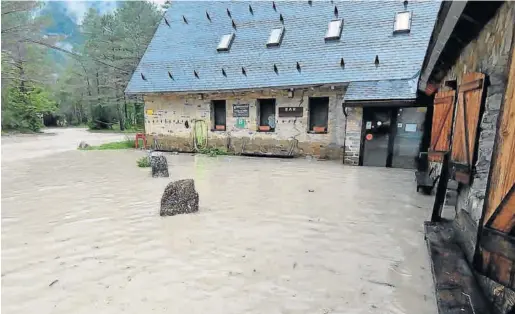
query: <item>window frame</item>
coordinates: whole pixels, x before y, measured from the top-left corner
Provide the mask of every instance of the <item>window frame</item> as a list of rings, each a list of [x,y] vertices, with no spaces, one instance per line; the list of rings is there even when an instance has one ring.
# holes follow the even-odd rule
[[[309,97],[308,100],[308,126],[307,124],[308,129],[307,133],[320,134],[327,134],[328,132],[329,113],[330,97]],[[319,105],[317,106],[321,105],[323,99],[328,100],[323,104],[326,108],[325,124],[324,126],[318,126],[314,125],[313,116],[313,111],[314,113],[313,107]],[[315,128],[321,128],[319,127],[323,127],[325,131],[315,131]]]
[[[326,33],[324,37],[324,40],[329,41],[335,40],[339,40],[341,37],[341,36],[343,29],[344,22],[343,18],[337,18],[339,19],[334,19],[329,22],[328,25]],[[337,35],[329,36],[330,35],[329,33],[331,24],[335,22],[339,22],[339,30]]]
[[[222,35],[219,42],[217,47],[217,51],[220,52],[228,51],[230,50],[235,37],[235,33],[229,33],[231,34],[226,34]],[[227,46],[221,46],[226,36],[230,36]]]
[[[266,45],[267,48],[272,47],[277,47],[281,45],[282,41],[284,36],[285,28],[283,25],[282,27],[274,28],[271,29]],[[274,30],[280,30],[280,32],[279,37],[277,42],[271,42],[272,32],[276,31]]]
[[[412,11],[400,11],[402,12],[397,12],[394,17],[393,29],[393,33],[395,34],[402,33],[408,33],[411,31],[412,21]],[[407,28],[403,29],[396,29],[397,25],[397,22],[399,15],[403,14],[407,14],[406,13],[409,15],[408,18],[408,24]]]
[[[211,130],[214,132],[222,132],[226,131],[227,127],[227,101],[224,99],[218,99],[216,100],[212,100],[211,103],[212,124]],[[217,129],[217,125],[223,125],[221,124],[217,124],[217,118],[216,120],[217,114],[216,116],[217,110],[217,106],[221,108],[222,104],[223,102],[224,120],[224,129]]]
[[[257,113],[256,115],[257,119],[257,132],[275,132],[277,128],[276,119],[277,121],[277,102],[276,98],[259,98],[261,99],[257,99],[257,107],[256,105]],[[268,124],[262,124],[262,103],[268,101],[273,102],[274,114],[274,127],[272,127]],[[268,130],[264,130],[260,127],[269,127],[269,129]]]

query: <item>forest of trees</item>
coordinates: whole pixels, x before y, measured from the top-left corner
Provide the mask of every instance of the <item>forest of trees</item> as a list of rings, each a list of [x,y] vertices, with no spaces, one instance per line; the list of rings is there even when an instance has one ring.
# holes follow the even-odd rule
[[[53,22],[50,16],[39,14],[44,3],[40,1],[1,1],[2,63],[2,130],[39,131],[43,124],[43,119],[49,123],[65,123],[69,125],[87,125],[93,129],[108,128],[116,124],[121,130],[135,128],[143,124],[143,106],[142,99],[138,97],[128,97],[124,93],[127,84],[154,33],[163,13],[161,9],[154,4],[144,1],[128,1],[118,3],[117,9],[113,13],[100,14],[94,9],[90,9],[84,17],[80,28],[84,41],[79,45],[74,45],[72,52],[60,48],[59,42],[63,40],[63,36],[45,34],[43,30]],[[58,66],[50,51],[58,51],[66,56],[65,64]]]

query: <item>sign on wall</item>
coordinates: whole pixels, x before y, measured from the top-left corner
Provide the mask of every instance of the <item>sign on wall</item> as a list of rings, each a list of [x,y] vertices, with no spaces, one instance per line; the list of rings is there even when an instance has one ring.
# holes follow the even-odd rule
[[[302,117],[303,115],[303,107],[279,107],[279,117]]]
[[[245,119],[241,118],[238,118],[236,123],[236,127],[241,129],[245,128],[246,123]]]
[[[233,117],[249,117],[249,104],[233,104]]]

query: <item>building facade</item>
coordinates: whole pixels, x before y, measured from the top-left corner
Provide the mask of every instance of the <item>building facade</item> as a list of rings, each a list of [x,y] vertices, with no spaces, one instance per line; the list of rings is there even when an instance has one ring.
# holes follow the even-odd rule
[[[450,153],[451,177],[458,183],[457,190],[456,215],[452,222],[454,236],[453,240],[459,245],[483,293],[492,306],[493,313],[513,313],[515,309],[515,248],[514,229],[515,215],[515,167],[513,149],[515,145],[513,114],[515,110],[515,51],[514,47],[515,25],[515,2],[447,2],[434,32],[419,84],[420,89],[430,93],[436,92],[434,111],[448,112],[449,128],[439,128],[433,119],[433,129],[437,128],[431,145],[436,145],[430,166],[436,169],[435,174],[440,173],[442,159],[438,156],[443,150]],[[469,147],[463,144],[464,135],[468,135]],[[461,159],[460,152],[468,152],[466,160]]]
[[[145,102],[145,132],[158,149],[191,152],[204,148],[216,147],[240,154],[287,157],[309,155],[330,159],[339,159],[349,164],[413,167],[421,142],[426,111],[417,91],[417,82],[440,4],[432,1],[402,2],[331,2],[299,1],[287,2],[257,1],[177,2],[167,11],[128,86],[125,93],[143,95]]]

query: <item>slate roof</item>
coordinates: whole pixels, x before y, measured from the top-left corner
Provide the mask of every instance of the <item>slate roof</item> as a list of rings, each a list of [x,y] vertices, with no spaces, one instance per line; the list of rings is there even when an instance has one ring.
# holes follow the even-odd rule
[[[126,89],[126,93],[183,92],[199,92],[313,85],[321,84],[410,79],[420,70],[441,2],[429,1],[410,1],[407,8],[412,14],[411,33],[393,34],[394,15],[405,10],[402,1],[311,1],[276,1],[274,10],[272,1],[174,1],[166,13]],[[324,41],[329,21],[335,19],[335,5],[338,11],[338,18],[345,20],[340,40]],[[284,37],[279,47],[267,48],[266,45],[271,29],[285,26]],[[235,38],[229,52],[218,52],[216,48],[222,35],[235,32]],[[379,66],[374,63],[376,54],[379,59]],[[342,57],[345,63],[344,67],[339,66]],[[301,71],[297,70],[296,63],[300,63]],[[284,25],[280,20],[280,13],[283,17]],[[246,75],[242,74],[242,67],[245,68]],[[210,15],[211,21],[206,17],[206,12]],[[232,19],[236,25],[236,30],[232,25]],[[278,72],[273,71],[276,64]],[[253,14],[248,10],[251,5]],[[195,70],[198,74],[198,79],[194,74]],[[226,76],[221,73],[224,68]]]
[[[379,100],[402,100],[415,99],[417,92],[417,85],[419,77],[417,74],[416,76],[410,79],[400,80],[367,81],[355,82],[351,82],[348,87],[344,97],[344,101],[356,101]]]

